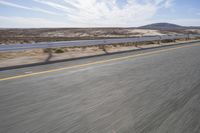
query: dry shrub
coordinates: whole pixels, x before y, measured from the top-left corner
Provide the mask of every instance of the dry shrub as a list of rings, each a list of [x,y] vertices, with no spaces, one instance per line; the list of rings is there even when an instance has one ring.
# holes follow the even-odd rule
[[[161,40],[161,43],[169,43],[174,42],[174,40],[168,39],[164,40]]]
[[[66,51],[64,50],[65,49],[59,48],[55,50],[55,53],[59,54],[60,53],[64,53]]]

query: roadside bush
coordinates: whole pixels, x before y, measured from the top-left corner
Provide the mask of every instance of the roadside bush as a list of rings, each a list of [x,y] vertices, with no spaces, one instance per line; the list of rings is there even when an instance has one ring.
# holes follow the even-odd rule
[[[57,49],[56,48],[55,53],[63,53],[66,52],[62,49]]]
[[[44,54],[45,53],[49,53],[49,49],[47,48],[48,49],[43,49]]]
[[[168,40],[163,40],[160,42],[165,43],[169,43],[174,42],[174,40],[166,39]]]

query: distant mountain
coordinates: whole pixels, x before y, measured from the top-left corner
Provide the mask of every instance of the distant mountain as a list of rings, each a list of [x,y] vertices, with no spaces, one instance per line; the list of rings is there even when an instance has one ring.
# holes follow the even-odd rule
[[[151,24],[139,27],[137,28],[146,29],[151,29],[160,30],[164,30],[179,29],[186,29],[187,27],[182,26],[174,24],[168,23],[153,23],[155,24]]]
[[[186,28],[193,29],[200,29],[200,26],[190,26]]]

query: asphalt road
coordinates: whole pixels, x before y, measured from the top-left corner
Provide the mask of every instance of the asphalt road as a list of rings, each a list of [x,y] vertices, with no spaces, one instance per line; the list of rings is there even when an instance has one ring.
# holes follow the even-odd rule
[[[99,63],[93,64],[41,74],[18,78],[0,81],[0,133],[200,133],[200,43],[186,45],[183,47],[178,46],[172,49],[166,48],[165,51],[145,53],[131,57]],[[7,73],[14,73],[20,70],[8,70],[5,72],[0,72],[1,75]]]

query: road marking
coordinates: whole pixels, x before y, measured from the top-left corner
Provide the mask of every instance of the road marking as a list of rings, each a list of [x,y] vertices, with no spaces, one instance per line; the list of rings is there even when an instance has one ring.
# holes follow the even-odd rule
[[[198,46],[199,44],[194,45],[193,43],[192,45],[182,46],[179,47],[166,49],[155,51],[144,53],[133,55],[126,56],[122,57],[116,58],[105,60],[98,61],[84,64],[71,66],[67,67],[66,67],[55,69],[39,72],[32,73],[28,74],[21,75],[8,77],[6,78],[0,78],[0,81],[3,81],[15,79],[27,77],[38,75],[54,72],[58,72],[59,71],[72,69],[76,68],[80,68],[93,65],[101,64],[110,62],[114,61],[118,61],[128,59],[137,57],[150,55],[159,53],[164,52],[165,52],[178,49],[190,47],[194,46]]]
[[[31,71],[27,71],[29,72],[25,72],[25,74],[30,74],[34,72]]]

